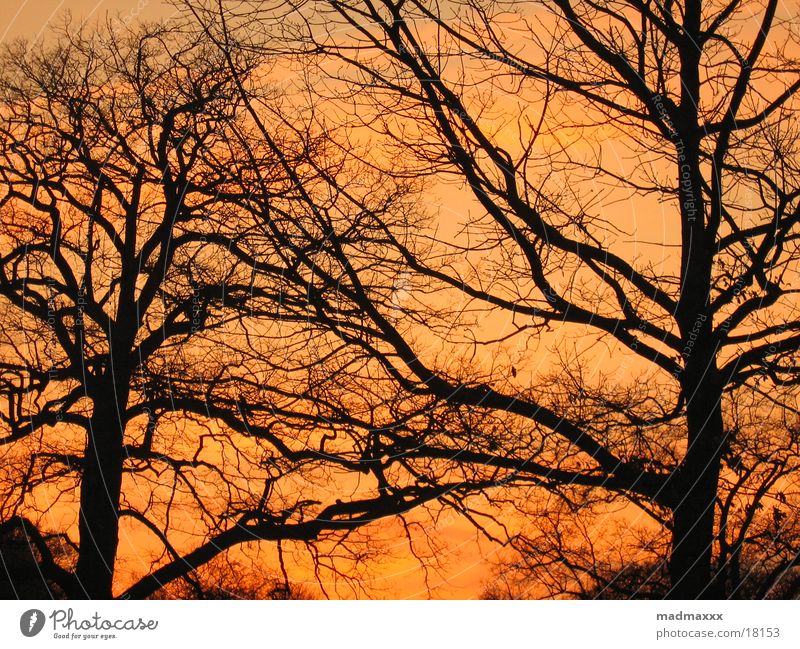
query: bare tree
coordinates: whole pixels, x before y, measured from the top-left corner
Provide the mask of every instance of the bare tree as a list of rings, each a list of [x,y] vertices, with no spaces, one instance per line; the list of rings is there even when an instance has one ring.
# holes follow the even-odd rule
[[[797,39],[768,0],[754,30],[749,6],[708,2],[485,2],[360,1],[315,3],[183,2],[201,32],[186,39],[184,29],[111,30],[98,36],[69,29],[58,44],[37,49],[18,44],[6,52],[1,76],[2,275],[3,517],[35,542],[37,565],[68,596],[111,597],[122,517],[155,536],[164,550],[124,596],[147,597],[172,580],[183,579],[227,549],[254,539],[305,548],[316,564],[346,578],[375,550],[355,533],[377,519],[397,517],[414,550],[412,509],[438,515],[444,506],[467,516],[492,540],[510,541],[555,580],[552,591],[580,592],[625,567],[616,558],[640,539],[598,540],[586,521],[632,505],[653,521],[642,547],[656,557],[653,572],[669,574],[668,595],[683,598],[719,596],[742,589],[752,544],[767,552],[771,584],[778,584],[797,567],[795,468],[798,314],[793,299],[800,192],[796,156]],[[423,190],[440,179],[456,179],[473,205],[458,228],[419,207]],[[76,565],[49,551],[44,515],[79,505]],[[297,92],[283,100],[274,90],[269,62],[297,62]],[[557,525],[552,535],[513,530],[520,521]],[[640,211],[662,216],[661,230],[638,223]],[[781,424],[754,434],[769,409]],[[740,403],[754,403],[752,421],[742,425]],[[634,570],[621,583],[636,587]]]
[[[777,2],[611,0],[546,0],[530,3],[472,0],[457,2],[332,0],[312,3],[187,3],[222,51],[231,51],[232,33],[249,49],[272,46],[277,31],[285,38],[283,54],[311,77],[320,127],[338,114],[355,135],[343,145],[358,162],[398,180],[455,179],[475,200],[460,229],[433,219],[410,234],[376,212],[369,214],[370,227],[387,249],[371,266],[352,264],[333,227],[325,244],[342,268],[336,299],[321,294],[316,321],[365,353],[405,392],[450,405],[441,418],[410,436],[383,432],[372,443],[386,457],[403,457],[402,465],[416,480],[434,484],[458,475],[482,493],[487,484],[542,486],[580,508],[596,500],[629,502],[642,509],[669,537],[669,595],[678,598],[718,597],[739,543],[728,538],[731,510],[721,502],[762,479],[725,460],[730,449],[744,442],[734,416],[736,403],[760,398],[760,407],[776,408],[794,431],[800,321],[795,303],[800,186],[797,152],[798,37]],[[785,456],[784,434],[768,434],[759,453],[762,468]],[[401,274],[413,297],[398,309],[389,296]],[[472,501],[449,502],[480,522],[481,508]],[[552,346],[545,371],[537,370],[536,344]],[[796,563],[797,541],[791,541],[785,560]],[[335,317],[341,308],[362,318]],[[765,487],[777,499],[779,481]]]
[[[257,540],[273,543],[282,567],[292,548],[306,551],[316,570],[356,581],[363,563],[378,550],[354,531],[382,517],[400,514],[447,491],[448,485],[403,484],[389,493],[380,482],[356,487],[381,454],[370,445],[371,431],[396,415],[398,431],[406,426],[398,399],[381,388],[380,413],[349,390],[348,367],[360,362],[339,355],[340,339],[304,322],[317,310],[315,277],[304,264],[312,256],[322,268],[326,230],[306,214],[310,203],[331,214],[341,208],[337,198],[307,200],[315,184],[330,187],[323,174],[335,172],[336,157],[326,155],[327,137],[278,122],[266,129],[247,105],[242,91],[268,105],[276,97],[269,58],[256,53],[221,54],[215,44],[188,36],[180,24],[128,28],[113,22],[98,31],[69,24],[37,45],[20,42],[5,48],[0,65],[0,168],[2,224],[0,263],[2,447],[0,507],[3,529],[34,549],[28,552],[43,585],[69,597],[147,597],[175,579],[190,579],[200,567],[232,547]],[[119,573],[121,521],[142,541],[154,539],[157,547],[148,570]],[[372,211],[403,201],[403,190],[374,186]],[[347,215],[354,247],[373,245],[359,230],[358,216]],[[337,277],[325,276],[320,290],[334,291]],[[331,161],[329,169],[305,163],[308,158]]]
[[[36,48],[19,41],[3,52],[1,155],[3,230],[2,273],[3,319],[3,445],[6,450],[3,508],[4,518],[32,508],[47,512],[75,488],[80,488],[79,547],[74,573],[51,575],[70,596],[107,597],[111,595],[121,516],[134,511],[121,495],[126,472],[159,474],[171,465],[177,478],[183,470],[181,461],[166,454],[153,439],[167,409],[147,406],[159,383],[187,370],[195,376],[189,345],[210,330],[224,326],[251,291],[244,262],[225,252],[212,215],[215,178],[201,161],[204,152],[213,148],[236,110],[229,84],[201,47],[186,47],[168,29],[156,27],[134,32],[116,26],[101,33],[67,27],[58,42]],[[38,487],[57,482],[58,495],[41,498]],[[200,371],[212,371],[213,362],[206,362]]]

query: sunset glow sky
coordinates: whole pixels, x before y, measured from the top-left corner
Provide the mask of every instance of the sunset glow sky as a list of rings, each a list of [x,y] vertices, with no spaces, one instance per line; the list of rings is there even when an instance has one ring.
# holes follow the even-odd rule
[[[588,176],[575,184],[575,205],[588,205],[589,220],[594,219],[601,237],[608,237],[598,244],[631,261],[631,267],[648,266],[648,271],[660,277],[677,275],[680,264],[680,229],[678,225],[677,192],[673,195],[674,201],[664,198],[669,192],[636,193],[607,181],[612,177],[633,179],[645,176],[642,168],[650,163],[647,157],[614,137],[614,124],[605,124],[593,130],[577,128],[548,133],[535,143],[536,147],[552,145],[554,150],[569,143],[569,155],[590,157],[602,151],[602,162],[597,165],[613,171],[610,175],[597,174],[600,180]],[[593,325],[571,325],[542,329],[540,334],[513,336],[526,328],[518,327],[511,310],[491,310],[484,305],[484,312],[476,311],[480,323],[464,333],[464,339],[434,338],[430,346],[441,345],[432,351],[425,347],[426,340],[415,341],[414,353],[427,362],[424,353],[447,355],[449,344],[455,347],[472,336],[479,341],[484,333],[497,344],[475,345],[476,350],[468,362],[483,370],[498,367],[511,368],[513,374],[496,376],[496,385],[517,400],[527,391],[539,388],[530,378],[545,375],[567,357],[580,359],[586,364],[579,369],[586,371],[585,381],[578,385],[612,384],[622,386],[641,384],[652,387],[671,386],[662,394],[677,395],[677,372],[673,377],[647,359],[623,349],[622,345]],[[410,550],[401,524],[395,519],[375,524],[375,537],[380,540],[386,558],[369,566],[369,582],[364,587],[369,596],[384,598],[477,598],[491,578],[493,565],[501,560],[503,549],[483,537],[468,520],[446,509],[440,516],[436,505],[427,510],[408,514],[407,520],[420,522],[411,532],[432,540],[428,547],[436,547],[438,569],[424,572]],[[4,20],[0,24],[0,40],[7,42],[19,37],[37,40],[46,36],[48,26],[62,21],[68,12],[78,21],[102,20],[107,16],[130,24],[168,19],[177,10],[161,0],[7,0]],[[460,227],[483,209],[461,183],[437,179],[431,181],[421,210],[435,217],[439,237],[449,245],[458,236],[465,236]],[[163,549],[155,536],[128,517],[121,523],[118,565],[118,591],[150,570],[149,561]],[[597,281],[597,286],[569,276],[571,269],[565,265],[552,271],[553,286],[575,284],[586,302],[597,301],[597,314],[610,303],[615,310],[614,297],[606,284]],[[640,529],[652,524],[644,512],[630,503],[612,511],[610,504],[607,525]],[[533,104],[520,108],[525,97],[501,90],[493,107],[502,122],[503,110],[511,123]],[[288,555],[287,562],[289,577],[316,592],[311,563],[307,556],[298,558]],[[77,507],[73,503],[49,512],[53,529],[69,529],[73,538],[77,537]],[[264,542],[257,552],[253,546],[232,551],[232,555],[241,552],[258,560],[268,571],[275,572],[278,561],[274,544]],[[499,497],[496,512],[513,529],[538,525],[534,516],[525,521],[520,514],[505,510],[506,502]],[[521,158],[523,134],[499,129],[498,142]],[[649,169],[656,176],[663,171],[666,185],[674,182],[674,167],[658,151]],[[487,268],[498,267],[504,262],[502,246],[486,246],[489,251],[470,249],[468,255],[485,255]],[[501,280],[507,282],[500,290],[525,292],[525,287],[514,285],[515,280],[524,285],[531,275],[519,280],[513,267]],[[555,179],[548,178],[555,190],[570,190],[567,166],[553,172]],[[359,474],[338,485],[345,497],[364,488]],[[183,512],[185,520],[171,521],[180,531],[177,537],[191,529],[193,512]],[[334,596],[350,597],[349,589],[328,585],[328,592]],[[566,109],[553,120],[555,130],[574,114]],[[593,529],[599,548],[614,542],[603,537],[604,530]],[[564,151],[554,154],[543,150],[541,158],[546,165]],[[564,200],[560,196],[552,202],[564,201],[565,210],[573,209],[569,196]],[[660,314],[667,327],[678,328],[668,315]],[[192,548],[191,536],[186,533],[181,541],[186,541],[185,551]],[[249,494],[251,481],[252,474],[246,474],[243,479]],[[370,131],[359,125],[354,139]],[[38,499],[47,498],[46,486],[37,492]],[[166,184],[159,166],[157,183]],[[328,495],[333,499],[340,492],[334,487]],[[172,432],[178,437],[182,429],[177,424]],[[538,149],[532,148],[531,160],[535,160]],[[480,277],[490,285],[494,277]],[[316,420],[313,431],[318,434],[320,424]],[[629,464],[627,458],[614,468],[615,473],[620,465]],[[146,500],[133,506],[147,508]],[[139,495],[134,486],[131,501]],[[188,419],[182,423],[188,427],[194,425]],[[722,311],[709,320],[726,315]],[[474,261],[471,256],[465,263],[469,266]],[[588,515],[588,527],[595,521]],[[136,477],[128,476],[124,480],[134,481]],[[232,175],[225,166],[225,177]],[[454,355],[454,363],[463,359]],[[376,488],[371,484],[367,488],[370,492]],[[672,357],[681,358],[670,349]],[[514,340],[506,345],[505,337]],[[568,403],[563,411],[570,413]],[[436,298],[443,293],[432,292]],[[461,300],[467,299],[456,291]],[[663,349],[669,346],[662,340]],[[478,262],[473,268],[482,268]]]

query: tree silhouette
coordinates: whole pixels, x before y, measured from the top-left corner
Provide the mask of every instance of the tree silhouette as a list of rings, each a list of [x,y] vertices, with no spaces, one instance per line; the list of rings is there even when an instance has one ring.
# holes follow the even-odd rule
[[[74,572],[52,571],[51,577],[71,596],[111,597],[121,515],[140,516],[156,502],[134,504],[121,495],[126,472],[154,481],[169,467],[177,478],[206,464],[196,456],[188,461],[172,455],[155,438],[171,407],[155,404],[160,391],[172,376],[198,379],[215,370],[212,358],[196,369],[205,332],[225,327],[251,292],[245,261],[224,251],[227,241],[215,222],[213,191],[220,181],[202,160],[203,153],[214,148],[236,110],[229,84],[202,47],[187,47],[165,28],[89,32],[67,26],[57,43],[36,48],[20,41],[3,52],[0,176],[3,183],[3,249],[0,291],[3,297],[3,444],[8,450],[3,487],[4,518],[32,506],[46,512],[68,496],[71,484],[80,491],[79,548]],[[56,481],[60,494],[42,501],[36,490]]]
[[[188,36],[182,24],[125,27],[113,22],[98,30],[67,24],[37,45],[19,42],[4,49],[0,75],[0,168],[2,225],[0,262],[2,402],[0,509],[3,530],[24,546],[38,585],[72,598],[147,597],[174,580],[185,578],[228,549],[247,542],[268,541],[284,554],[292,543],[305,550],[316,568],[355,581],[360,564],[377,549],[353,531],[382,517],[401,513],[444,492],[447,485],[405,484],[389,493],[379,485],[355,487],[374,462],[368,431],[385,424],[397,399],[386,394],[381,414],[362,404],[356,410],[340,359],[304,320],[315,310],[313,278],[303,264],[309,257],[323,258],[325,233],[306,225],[307,198],[321,172],[306,159],[325,159],[326,136],[275,126],[262,132],[242,99],[244,90],[268,105],[278,94],[269,81],[270,59],[259,54],[227,56],[209,41]],[[149,569],[119,576],[121,536],[158,544]],[[374,188],[372,195],[385,206],[403,197]],[[353,241],[368,245],[355,224]],[[325,208],[330,213],[340,205],[334,198]]]
[[[537,3],[470,1],[185,2],[180,2],[197,33],[184,24],[88,32],[68,26],[55,44],[7,47],[0,72],[0,166],[3,450],[0,510],[4,535],[27,539],[43,584],[71,597],[148,597],[173,580],[193,580],[200,568],[231,547],[258,540],[304,548],[318,567],[349,577],[376,548],[355,532],[380,518],[397,517],[414,551],[412,511],[458,510],[492,540],[508,542],[553,595],[652,590],[652,596],[718,597],[752,590],[746,579],[757,561],[764,597],[777,585],[792,593],[800,549],[796,532],[797,385],[800,320],[795,300],[800,184],[797,163],[798,38],[773,1],[754,3],[549,0]],[[123,587],[114,581],[121,521],[127,519],[161,544],[148,572]],[[648,517],[640,535],[599,536],[590,521],[628,516],[633,508]],[[427,189],[456,184],[461,222],[423,207]],[[295,65],[297,74],[279,92],[274,62]],[[47,520],[77,510],[77,524],[53,531]],[[641,563],[619,559],[638,545]]]
[[[428,427],[408,436],[383,431],[373,443],[385,457],[404,457],[403,465],[417,481],[436,484],[458,475],[497,505],[497,487],[537,486],[568,501],[573,512],[599,501],[633,503],[669,535],[669,597],[722,597],[724,576],[741,544],[728,538],[731,510],[720,499],[746,497],[751,479],[728,455],[743,435],[734,421],[737,402],[777,411],[794,431],[800,321],[795,299],[800,186],[797,157],[798,38],[775,0],[758,3],[688,0],[660,3],[647,0],[548,0],[532,3],[468,0],[457,2],[333,0],[314,3],[187,3],[221,49],[230,48],[232,34],[249,45],[277,51],[275,33],[283,37],[282,54],[297,61],[308,76],[320,114],[337,115],[351,130],[350,157],[399,181],[454,181],[474,199],[458,227],[442,217],[410,232],[372,212],[369,225],[387,248],[368,270],[348,263],[334,229],[327,244],[344,269],[336,300],[322,301],[315,320],[365,352],[404,392],[448,405]],[[780,461],[785,436],[769,434],[759,441],[762,466]],[[444,494],[443,500],[462,510],[492,535],[479,504]],[[412,297],[399,307],[386,297],[401,276]],[[790,501],[779,481],[765,487],[769,498]],[[792,540],[785,560],[796,566],[798,546]],[[339,307],[362,318],[333,317]],[[553,354],[535,353],[536,345],[549,345]],[[543,489],[518,492],[535,500]],[[374,278],[383,267],[382,286]]]

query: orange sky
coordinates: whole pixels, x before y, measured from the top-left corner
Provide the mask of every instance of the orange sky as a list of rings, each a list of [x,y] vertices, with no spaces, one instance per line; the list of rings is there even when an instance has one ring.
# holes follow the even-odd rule
[[[20,36],[38,38],[51,22],[57,22],[65,11],[71,11],[76,18],[101,17],[108,13],[124,21],[159,20],[170,16],[175,10],[160,0],[6,0],[4,18],[0,24],[0,40],[5,41]],[[479,595],[483,584],[487,579],[489,563],[498,549],[485,542],[479,542],[474,529],[465,519],[445,514],[434,531],[434,536],[443,546],[444,565],[441,575],[431,573],[428,585],[434,588],[433,596],[444,597],[471,598]],[[665,247],[650,247],[646,242],[662,243],[670,230],[671,206],[649,204],[639,201],[628,201],[623,204],[616,203],[610,208],[614,222],[635,235],[632,244],[640,256],[665,254]],[[376,594],[380,597],[412,598],[428,596],[424,576],[415,560],[404,547],[405,540],[399,536],[393,554],[407,556],[401,559],[394,559],[374,568]],[[124,559],[121,567],[135,573],[138,555],[143,561],[142,548],[153,549],[152,538],[148,533],[141,533],[137,525],[126,523],[121,530],[120,556]],[[431,211],[441,207],[442,221],[461,220],[474,204],[470,196],[452,186],[440,194],[431,196]],[[595,368],[607,369],[609,349],[596,358]],[[294,571],[290,570],[290,577],[303,579],[307,566]],[[533,354],[533,359],[546,359],[548,355],[542,347],[542,354]],[[622,361],[620,372],[632,370]],[[530,371],[539,371],[542,367],[530,367]]]
[[[48,26],[61,20],[65,12],[71,12],[75,19],[95,17],[102,18],[107,14],[122,20],[161,20],[172,15],[174,9],[160,0],[5,0],[4,5],[4,16],[0,24],[0,41],[4,42],[19,37],[38,39],[45,33]],[[487,560],[498,550],[487,543],[478,543],[475,529],[463,519],[445,514],[434,531],[443,547],[442,560],[445,570],[439,575],[430,572],[428,585],[434,589],[433,596],[449,598],[473,598],[478,596],[487,577]],[[393,559],[373,569],[375,596],[383,598],[424,598],[429,597],[424,575],[415,559],[404,548],[405,538],[398,537],[397,542],[387,544],[393,555],[406,555],[408,558]],[[120,532],[119,582],[125,582],[124,571],[141,574],[146,567],[150,553],[160,548],[148,532],[142,532],[139,524],[123,521]],[[50,512],[50,521],[55,529],[63,529],[64,524],[75,526],[74,512],[66,513],[61,508]],[[299,579],[312,578],[306,566],[294,571],[290,569],[290,576]],[[331,584],[325,584],[331,594],[336,592]],[[263,555],[268,557],[274,553],[267,551]],[[342,589],[339,595],[346,595],[346,589]],[[39,497],[46,497],[46,488]]]
[[[63,13],[69,11],[76,17],[102,16],[107,12],[113,15],[119,14],[121,19],[158,20],[170,15],[175,10],[159,0],[4,0],[3,5],[3,18],[0,22],[0,42],[20,36],[31,37],[38,37],[51,22],[59,20]]]

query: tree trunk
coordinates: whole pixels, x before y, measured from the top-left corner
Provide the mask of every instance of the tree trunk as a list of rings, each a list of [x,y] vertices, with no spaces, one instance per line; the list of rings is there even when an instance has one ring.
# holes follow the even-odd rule
[[[700,100],[702,48],[698,46],[702,29],[702,1],[687,0],[684,11],[683,28],[685,35],[679,46],[681,92],[679,117],[674,125],[673,139],[675,144],[678,197],[681,215],[682,254],[681,261],[681,292],[676,315],[684,345],[681,355],[684,360],[684,370],[680,378],[682,392],[686,399],[687,451],[673,478],[673,534],[669,570],[671,581],[670,597],[676,599],[714,598],[712,583],[712,556],[714,537],[715,508],[720,470],[720,444],[723,434],[723,423],[720,402],[722,391],[716,363],[717,345],[712,328],[713,313],[709,311],[712,271],[715,250],[716,228],[714,219],[708,217],[704,191],[698,110]]]
[[[673,534],[669,570],[672,586],[669,596],[674,599],[709,599],[718,597],[712,578],[712,566],[715,520],[715,510],[721,462],[721,443],[724,435],[721,405],[721,393],[713,376],[715,370],[712,360],[703,373],[706,377],[694,383],[695,389],[688,393],[687,414],[688,436],[688,449],[677,475],[677,493],[673,511]]]
[[[79,522],[80,545],[76,573],[78,587],[88,599],[111,599],[113,576],[118,543],[119,513],[123,457],[123,433],[116,402],[112,393],[105,398],[94,398],[94,407],[84,460],[81,490]]]

